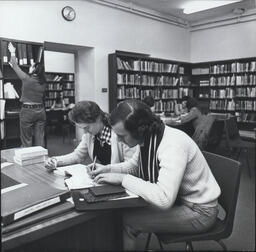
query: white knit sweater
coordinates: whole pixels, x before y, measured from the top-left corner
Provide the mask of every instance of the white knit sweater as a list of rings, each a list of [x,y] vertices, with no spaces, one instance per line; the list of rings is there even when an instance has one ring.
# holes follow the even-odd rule
[[[203,155],[198,147],[192,139],[182,131],[166,126],[165,127],[163,137],[158,147],[156,156],[159,162],[160,169],[157,183],[151,183],[142,179],[129,174],[125,176],[122,183],[123,187],[140,196],[148,202],[162,209],[168,209],[173,205],[177,197],[182,200],[194,203],[205,204],[215,202],[220,194],[220,189]]]

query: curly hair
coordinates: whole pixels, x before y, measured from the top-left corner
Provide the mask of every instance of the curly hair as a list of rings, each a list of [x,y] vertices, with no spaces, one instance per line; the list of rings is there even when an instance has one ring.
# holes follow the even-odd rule
[[[75,105],[69,113],[68,116],[69,116],[69,120],[74,123],[94,123],[97,119],[99,116],[105,125],[109,125],[109,115],[101,110],[101,109],[95,102],[91,101],[81,101],[75,104]]]
[[[153,133],[159,133],[162,122],[159,117],[152,113],[150,107],[143,102],[135,99],[130,99],[132,100],[127,100],[119,103],[115,109],[111,112],[110,117],[110,125],[114,125],[119,122],[122,121],[126,130],[130,133],[132,137],[139,140],[143,140],[149,135]]]

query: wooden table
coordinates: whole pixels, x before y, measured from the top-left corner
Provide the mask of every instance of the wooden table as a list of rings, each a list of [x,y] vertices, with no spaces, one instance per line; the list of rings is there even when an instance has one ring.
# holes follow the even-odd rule
[[[97,250],[106,251],[120,251],[122,248],[122,232],[121,211],[108,210],[81,212],[76,211],[71,203],[65,202],[43,210],[28,216],[7,226],[2,228],[2,251],[38,251],[72,251],[77,250],[82,251],[86,250],[93,251]],[[62,179],[53,173],[48,173],[42,164],[31,165],[23,167],[15,164],[15,165],[3,168],[1,172],[21,182],[29,183],[39,181],[58,188],[63,188],[63,177]],[[1,151],[1,157],[11,162],[13,161],[14,149]]]

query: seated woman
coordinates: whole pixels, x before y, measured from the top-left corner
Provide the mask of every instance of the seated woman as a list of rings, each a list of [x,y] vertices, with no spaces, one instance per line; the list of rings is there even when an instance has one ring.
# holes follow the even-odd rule
[[[218,198],[220,194],[220,189],[202,153],[196,144],[188,135],[181,131],[167,126],[155,115],[145,103],[137,100],[128,100],[120,103],[112,112],[110,116],[110,121],[113,129],[121,141],[132,147],[140,144],[140,165],[138,177],[133,175],[133,173],[128,174],[116,173],[102,173],[97,169],[93,172],[95,176],[94,180],[99,183],[121,184],[125,188],[138,195],[150,204],[146,207],[125,211],[123,216],[124,230],[123,235],[124,251],[135,250],[135,242],[136,236],[143,232],[166,232],[175,234],[188,233],[196,233],[203,232],[211,228],[215,224],[218,211]]]
[[[49,158],[46,162],[46,168],[50,170],[50,171],[54,169],[58,166],[68,165],[77,163],[81,163],[89,157],[92,161],[97,156],[98,167],[105,164],[104,169],[111,172],[127,170],[136,171],[137,167],[137,157],[139,154],[139,147],[130,148],[125,144],[118,141],[116,134],[113,132],[109,123],[109,118],[108,114],[104,113],[96,103],[91,101],[82,101],[77,103],[69,113],[69,119],[73,122],[80,128],[84,130],[81,142],[73,152],[69,154]]]

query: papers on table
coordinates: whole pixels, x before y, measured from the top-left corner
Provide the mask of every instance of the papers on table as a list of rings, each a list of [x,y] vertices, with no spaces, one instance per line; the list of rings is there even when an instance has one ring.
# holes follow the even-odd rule
[[[65,174],[70,174],[71,176],[70,178],[66,178],[65,181],[66,184],[69,189],[69,190],[74,189],[78,189],[87,188],[95,186],[100,186],[100,184],[95,183],[88,173],[88,169],[87,166],[80,164],[74,164],[76,165],[72,165],[59,167],[54,171],[54,173],[64,177],[67,175]]]

